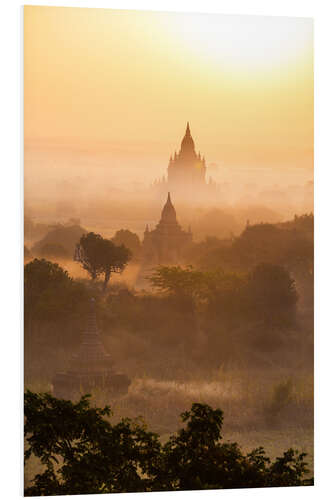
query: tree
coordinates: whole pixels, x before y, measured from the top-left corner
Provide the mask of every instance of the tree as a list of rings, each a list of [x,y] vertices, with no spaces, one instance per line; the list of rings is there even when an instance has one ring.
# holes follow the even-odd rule
[[[105,291],[112,273],[120,273],[123,271],[131,257],[131,251],[123,245],[117,246],[112,241],[102,238],[101,235],[91,232],[81,237],[80,242],[77,246],[74,259],[80,262],[82,266],[91,276],[92,280],[95,280],[99,275],[104,274],[104,278],[103,291]]]
[[[247,276],[241,273],[229,272],[225,272],[221,269],[217,269],[213,271],[207,271],[205,274],[205,279],[207,290],[208,313],[214,317],[217,313],[219,316],[238,317],[243,311],[243,301],[244,292],[247,281]]]
[[[187,266],[185,269],[178,266],[158,266],[154,271],[150,277],[148,278],[154,288],[158,289],[159,291],[179,298],[182,297],[186,298],[196,305],[204,305],[208,306],[209,312],[226,310],[232,314],[239,311],[240,301],[240,296],[246,282],[244,275],[233,273],[225,273],[222,269],[217,269],[213,271],[203,271],[195,269],[191,266]]]
[[[58,224],[53,227],[49,227],[47,233],[40,241],[36,242],[32,248],[33,255],[38,255],[45,258],[45,254],[42,249],[46,247],[53,248],[49,246],[60,245],[62,246],[67,256],[71,258],[75,249],[75,246],[81,236],[87,232],[84,228],[78,225],[64,225]],[[55,253],[54,256],[58,256],[58,253]],[[63,257],[60,254],[59,257]],[[53,255],[52,253],[48,255]]]
[[[103,291],[105,291],[111,276],[111,273],[120,273],[123,271],[131,257],[131,251],[123,245],[118,246],[112,243],[114,242],[108,240],[104,240],[104,250],[102,263],[102,271],[104,274],[104,278]]]
[[[74,257],[74,260],[80,262],[82,266],[90,275],[92,280],[95,280],[101,272],[102,268],[101,265],[103,250],[103,239],[101,235],[91,232],[80,237],[80,242],[76,246]]]
[[[204,404],[194,403],[190,411],[185,412],[180,416],[186,426],[171,436],[163,447],[158,435],[148,431],[143,423],[137,420],[124,419],[113,426],[108,419],[111,415],[110,408],[90,408],[88,396],[83,396],[78,403],[57,399],[49,394],[38,394],[27,391],[25,395],[25,437],[26,441],[25,462],[33,455],[37,456],[44,467],[44,471],[34,477],[31,484],[25,487],[25,496],[154,491],[169,490],[291,486],[313,484],[313,479],[307,480],[303,476],[308,472],[304,459],[306,455],[290,449],[272,463],[261,446],[246,455],[242,453],[237,443],[223,443],[221,432],[224,412]]]
[[[213,409],[207,404],[193,403],[190,411],[181,414],[181,419],[186,426],[170,437],[162,449],[162,458],[159,476],[161,489],[180,490],[242,488],[280,486],[296,486],[313,484],[313,479],[304,479],[304,475],[309,472],[304,461],[306,454],[290,449],[272,463],[270,459],[266,456],[263,448],[259,447],[244,456],[237,443],[223,442],[221,433],[223,421],[223,412],[219,409]]]
[[[140,255],[141,249],[141,243],[139,238],[137,234],[128,230],[121,229],[117,231],[112,239],[113,243],[118,246],[123,245],[131,251],[133,257],[137,259]]]
[[[286,246],[286,240],[287,232],[279,228],[275,225],[266,223],[248,226],[234,242],[229,252],[230,264],[237,268],[245,270],[250,268],[262,262],[270,262],[277,263],[277,260]]]
[[[186,295],[193,298],[198,292],[203,282],[203,273],[200,271],[194,270],[191,265],[184,269],[179,266],[158,266],[148,278],[153,287],[157,289],[163,293],[167,293],[177,295]]]
[[[31,325],[31,320],[51,320],[59,318],[65,319],[77,309],[82,307],[85,303],[87,298],[87,294],[83,285],[74,281],[62,267],[57,264],[44,259],[39,259],[35,258],[24,266],[24,309],[26,322]]]
[[[252,307],[254,313],[266,320],[277,321],[288,319],[292,319],[298,298],[295,286],[295,282],[291,277],[288,271],[281,266],[266,263],[262,263],[257,265],[249,275],[248,294]]]
[[[204,278],[204,273],[189,266],[185,269],[178,266],[158,266],[148,278],[153,287],[163,293],[173,297],[184,307],[188,306],[194,313],[195,306],[202,298],[202,292],[205,285]]]
[[[30,496],[99,493],[152,491],[160,448],[158,436],[145,430],[145,426],[138,421],[124,419],[112,426],[106,418],[111,416],[110,408],[91,408],[87,396],[83,396],[78,403],[57,399],[49,394],[37,394],[27,391],[25,395],[25,434],[27,446],[25,453],[25,463],[32,454],[39,458],[45,469],[43,473],[36,475],[31,486],[26,486],[25,495]]]

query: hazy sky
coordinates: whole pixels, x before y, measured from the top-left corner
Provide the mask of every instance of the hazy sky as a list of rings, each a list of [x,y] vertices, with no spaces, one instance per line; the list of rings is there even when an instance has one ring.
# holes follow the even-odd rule
[[[207,162],[228,168],[242,168],[257,167],[271,169],[278,175],[289,169],[303,169],[311,174],[313,163],[313,27],[311,19],[279,17],[229,16],[206,14],[185,14],[93,9],[24,6],[24,110],[26,177],[33,176],[34,167],[42,171],[44,160],[68,169],[79,169],[96,154],[102,166],[110,165],[110,171],[121,177],[121,168],[130,172],[140,169],[140,177],[149,180],[166,169],[169,156],[179,146],[188,120],[198,150],[205,154]]]

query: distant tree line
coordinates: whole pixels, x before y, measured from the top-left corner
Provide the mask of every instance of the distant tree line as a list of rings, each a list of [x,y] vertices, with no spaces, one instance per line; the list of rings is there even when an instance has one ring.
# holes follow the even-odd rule
[[[202,242],[193,244],[186,256],[187,262],[203,269],[212,269],[222,266],[225,270],[246,271],[261,263],[269,263],[282,265],[292,272],[296,272],[298,277],[313,274],[313,229],[314,223],[313,214],[296,217],[293,221],[277,224],[270,224],[264,223],[247,226],[240,236],[227,240],[221,240],[217,238],[208,238]]]
[[[81,226],[79,219],[72,219],[66,224],[47,225],[43,224],[34,224],[29,218],[25,218],[25,236],[28,240],[37,235],[43,236],[29,248],[25,244],[25,260],[32,257],[43,258],[47,258],[63,260],[72,260],[76,246],[80,241],[81,237],[88,234],[88,231]],[[119,229],[111,239],[114,245],[119,246],[124,245],[131,253],[132,259],[137,260],[141,257],[141,243],[137,234],[127,229]],[[39,232],[35,228],[40,228]]]
[[[187,268],[162,266],[157,267],[148,278],[154,288],[167,295],[176,297],[180,300],[187,300],[211,316],[225,318],[236,316],[251,319],[263,320],[270,323],[285,324],[293,321],[295,314],[295,308],[298,297],[294,281],[287,270],[281,266],[265,263],[261,263],[248,273],[225,272],[219,268],[214,271],[202,271],[189,266]]]

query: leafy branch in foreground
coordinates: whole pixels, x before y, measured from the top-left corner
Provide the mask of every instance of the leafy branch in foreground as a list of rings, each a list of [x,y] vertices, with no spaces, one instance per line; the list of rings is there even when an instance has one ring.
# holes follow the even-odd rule
[[[236,443],[223,443],[221,433],[224,412],[204,404],[194,403],[191,409],[181,415],[184,427],[170,437],[166,444],[162,447],[158,435],[148,431],[142,421],[125,419],[114,425],[108,420],[111,415],[110,407],[100,408],[90,407],[88,394],[75,403],[55,398],[49,394],[38,394],[27,391],[25,395],[25,435],[26,441],[25,462],[33,455],[39,458],[44,467],[44,472],[36,475],[25,489],[25,496],[149,491],[259,487],[276,486],[295,486],[313,484],[313,480],[303,479],[308,470],[304,461],[305,454],[290,449],[272,463],[261,447],[244,456]]]

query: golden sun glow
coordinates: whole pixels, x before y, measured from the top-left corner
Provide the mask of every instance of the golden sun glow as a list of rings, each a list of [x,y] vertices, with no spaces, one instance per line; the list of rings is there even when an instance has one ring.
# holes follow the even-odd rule
[[[276,168],[277,173],[286,168],[305,168],[312,173],[313,157],[313,86],[312,19],[202,14],[190,14],[100,9],[47,7],[24,7],[24,121],[26,146],[64,144],[71,150],[83,147],[91,152],[112,151],[112,162],[116,165],[143,169],[152,168],[147,178],[152,179],[157,167],[162,172],[168,155],[177,145],[189,119],[195,137],[211,162],[224,165],[246,167],[250,165]]]
[[[309,27],[309,19],[281,18],[253,16],[221,16],[209,14],[183,14],[174,17],[173,22],[168,24],[170,31],[184,43],[193,56],[198,56],[212,64],[220,63],[226,70],[245,71],[252,70],[263,71],[288,63],[294,63],[301,57],[307,56],[309,51],[312,51],[312,31]]]

